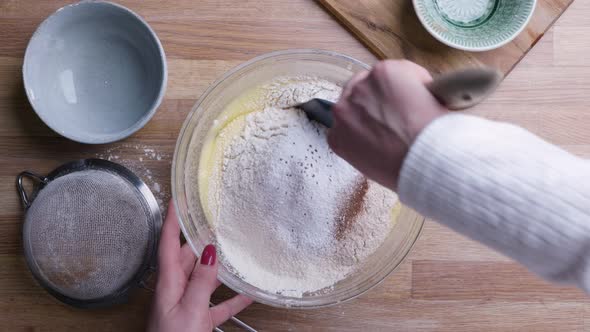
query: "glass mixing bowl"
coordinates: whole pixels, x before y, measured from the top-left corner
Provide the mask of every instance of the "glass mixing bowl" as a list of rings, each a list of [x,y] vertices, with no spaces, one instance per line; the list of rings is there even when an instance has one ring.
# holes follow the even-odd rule
[[[198,194],[198,185],[190,175],[198,171],[199,160],[205,137],[215,120],[230,102],[251,88],[262,85],[279,76],[315,76],[343,85],[357,72],[367,70],[368,66],[350,57],[332,52],[316,50],[287,50],[266,54],[255,58],[231,70],[209,88],[195,105],[183,125],[177,142],[172,169],[172,193],[183,234],[195,253],[199,256],[205,245],[217,242],[205,216]],[[301,298],[290,297],[268,292],[251,285],[232,273],[227,267],[220,263],[218,279],[235,291],[246,295],[258,302],[277,307],[298,308],[316,308],[337,304],[360,295],[383,281],[403,260],[419,236],[424,219],[408,207],[402,206],[398,219],[389,235],[376,252],[363,262],[359,269],[334,285],[331,289],[305,295]]]

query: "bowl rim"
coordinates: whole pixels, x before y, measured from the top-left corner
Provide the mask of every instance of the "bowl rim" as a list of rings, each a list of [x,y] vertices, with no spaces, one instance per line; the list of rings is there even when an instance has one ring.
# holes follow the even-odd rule
[[[102,144],[115,142],[121,140],[130,136],[145,126],[152,118],[163,101],[167,86],[168,76],[168,69],[165,51],[158,36],[148,23],[139,15],[130,9],[119,4],[108,1],[96,0],[85,0],[75,3],[66,5],[56,10],[50,15],[38,26],[28,42],[23,59],[22,70],[21,69],[24,88],[29,103],[36,114],[48,127],[58,134],[73,141],[88,144]],[[43,30],[50,20],[54,20],[62,11],[71,10],[77,7],[87,6],[85,5],[95,5],[111,7],[128,14],[147,30],[158,50],[162,77],[158,90],[158,95],[140,119],[131,126],[117,133],[103,136],[77,135],[63,130],[52,124],[49,116],[41,114],[37,109],[33,97],[30,92],[30,84],[27,78],[28,68],[28,63],[30,59],[30,52],[31,46],[41,34]]]
[[[213,82],[201,95],[187,115],[179,132],[177,139],[171,166],[171,184],[172,200],[179,225],[183,235],[189,234],[182,220],[182,214],[178,205],[178,189],[175,179],[179,176],[176,170],[178,166],[177,163],[181,146],[181,138],[187,134],[190,120],[196,115],[204,99],[220,84],[240,70],[260,61],[287,55],[321,55],[332,56],[350,61],[368,70],[370,66],[359,60],[347,55],[333,51],[318,49],[285,49],[261,54],[230,69]],[[222,274],[218,275],[218,279],[225,285],[238,293],[247,295],[256,301],[263,304],[278,308],[287,309],[296,309],[305,310],[323,308],[347,302],[359,297],[383,283],[383,281],[394,273],[406,259],[410,253],[423,232],[425,222],[425,218],[420,215],[418,229],[415,238],[412,239],[407,251],[403,255],[398,264],[371,285],[356,294],[340,299],[320,304],[300,305],[281,305],[270,301],[251,292],[236,288],[234,285],[228,285],[226,279]],[[187,240],[187,242],[196,256],[200,257],[201,253],[195,248],[195,242]]]
[[[480,52],[488,51],[499,48],[507,44],[512,41],[524,30],[531,20],[536,8],[537,0],[531,0],[532,4],[531,9],[522,25],[509,37],[502,41],[493,45],[482,47],[470,47],[455,43],[446,39],[440,35],[426,22],[422,12],[417,9],[418,2],[428,1],[430,0],[412,0],[414,11],[419,20],[421,24],[429,33],[433,37],[440,42],[446,45],[463,51]]]

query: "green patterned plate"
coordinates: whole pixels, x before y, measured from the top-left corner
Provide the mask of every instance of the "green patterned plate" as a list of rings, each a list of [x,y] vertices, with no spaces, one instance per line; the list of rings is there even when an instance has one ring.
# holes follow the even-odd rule
[[[455,48],[470,51],[484,51],[494,49],[502,46],[514,39],[525,27],[532,16],[537,0],[413,0],[414,7],[419,19],[426,29],[437,39],[443,43]]]

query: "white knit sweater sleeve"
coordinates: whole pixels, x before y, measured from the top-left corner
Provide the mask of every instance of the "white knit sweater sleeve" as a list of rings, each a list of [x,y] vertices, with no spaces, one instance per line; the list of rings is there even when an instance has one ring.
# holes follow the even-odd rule
[[[590,293],[590,163],[563,150],[516,126],[459,114],[450,114],[438,119],[425,128],[413,144],[404,162],[399,179],[398,193],[402,202],[428,217],[434,219],[456,231],[485,244],[520,262],[534,272],[552,281],[574,284]]]

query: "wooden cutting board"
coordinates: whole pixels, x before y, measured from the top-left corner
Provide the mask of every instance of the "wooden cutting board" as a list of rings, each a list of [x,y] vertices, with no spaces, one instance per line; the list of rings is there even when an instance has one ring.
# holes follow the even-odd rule
[[[418,63],[435,73],[445,72],[451,69],[468,66],[489,65],[499,68],[504,74],[508,73],[526,54],[574,0],[539,0],[533,16],[527,27],[516,39],[499,49],[483,52],[468,52],[454,49],[441,43],[431,36],[423,27],[417,17],[410,0],[318,0],[347,27],[379,57],[383,59],[390,58],[404,58]]]

